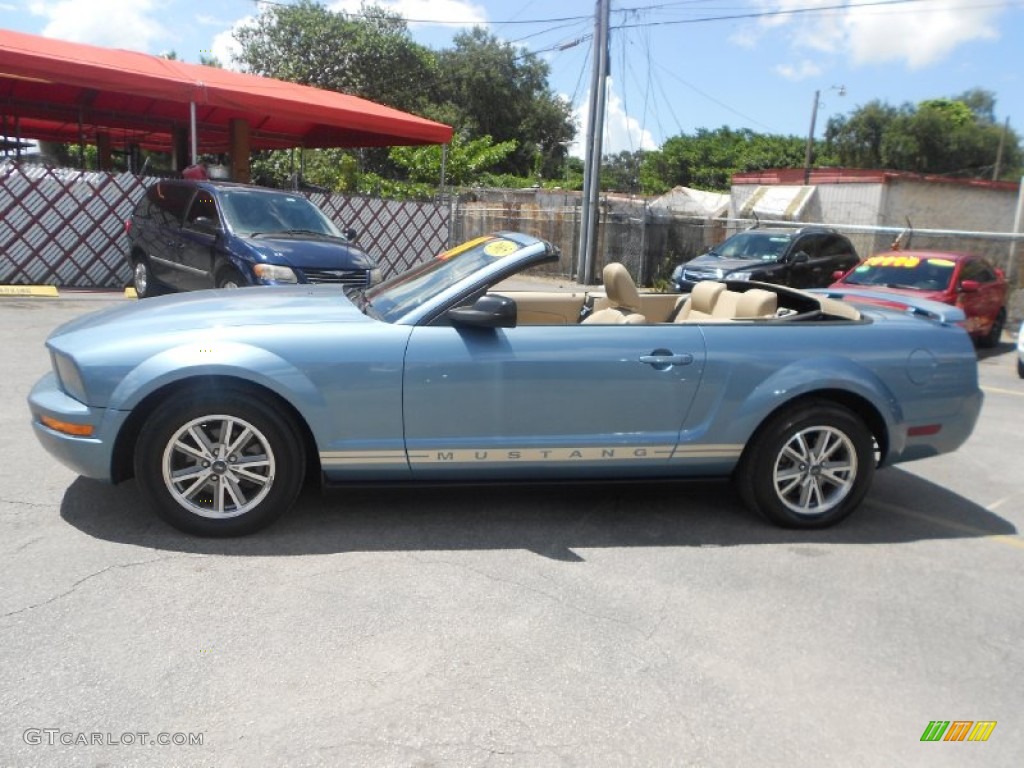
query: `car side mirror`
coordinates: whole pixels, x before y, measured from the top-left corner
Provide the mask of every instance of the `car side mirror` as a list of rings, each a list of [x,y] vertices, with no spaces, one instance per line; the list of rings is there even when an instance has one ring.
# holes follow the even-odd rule
[[[446,314],[454,325],[483,328],[511,328],[517,325],[517,307],[515,301],[507,297],[496,295],[486,295],[481,297],[470,307],[458,307],[451,310]]]
[[[345,229],[341,232],[349,241],[353,242],[358,238],[358,233],[356,229],[350,227]]]
[[[967,279],[960,282],[960,290],[966,293],[970,293],[977,292],[980,288],[979,281]]]
[[[810,261],[810,257],[808,253],[804,251],[797,251],[790,259],[790,263],[795,264],[799,264],[806,263]]]
[[[201,216],[190,222],[189,227],[204,234],[211,235],[216,235],[221,231],[219,226],[215,220],[209,217]]]

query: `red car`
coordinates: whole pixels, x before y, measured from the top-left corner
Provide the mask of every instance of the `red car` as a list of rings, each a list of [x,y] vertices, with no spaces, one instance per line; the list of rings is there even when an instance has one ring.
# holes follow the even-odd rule
[[[881,293],[912,295],[960,307],[966,315],[965,328],[980,346],[991,347],[998,344],[1005,324],[1008,283],[1002,270],[995,267],[985,259],[975,254],[932,251],[895,251],[870,256],[832,284],[835,288],[863,287]]]

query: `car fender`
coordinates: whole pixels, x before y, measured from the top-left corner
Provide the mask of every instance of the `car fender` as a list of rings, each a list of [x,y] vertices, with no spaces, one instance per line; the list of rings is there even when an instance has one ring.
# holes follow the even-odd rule
[[[770,374],[744,396],[742,382],[734,386],[723,387],[721,397],[728,398],[732,392],[739,396],[731,408],[726,402],[721,409],[712,408],[705,412],[716,414],[716,422],[703,425],[708,433],[722,435],[722,442],[729,444],[746,444],[765,420],[782,407],[802,398],[825,392],[840,392],[855,396],[869,403],[881,415],[889,441],[902,439],[896,426],[903,421],[903,413],[898,401],[891,390],[876,373],[844,357],[823,355],[795,360]],[[903,447],[890,443],[890,447],[898,450]]]
[[[149,395],[171,384],[189,379],[220,376],[237,378],[270,390],[290,403],[307,423],[318,443],[322,443],[320,431],[329,430],[333,420],[325,400],[312,381],[297,367],[283,358],[261,347],[237,342],[213,340],[206,346],[198,347],[194,344],[184,344],[160,352],[144,360],[125,376],[110,395],[107,408],[131,412]]]

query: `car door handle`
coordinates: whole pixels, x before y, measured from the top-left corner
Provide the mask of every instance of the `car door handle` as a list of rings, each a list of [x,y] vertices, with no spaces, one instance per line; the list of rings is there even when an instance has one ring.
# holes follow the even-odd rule
[[[656,351],[655,353],[647,355],[640,355],[639,362],[652,365],[657,368],[661,367],[663,368],[675,365],[686,365],[693,362],[693,355],[688,353],[678,354],[673,354],[666,352]]]

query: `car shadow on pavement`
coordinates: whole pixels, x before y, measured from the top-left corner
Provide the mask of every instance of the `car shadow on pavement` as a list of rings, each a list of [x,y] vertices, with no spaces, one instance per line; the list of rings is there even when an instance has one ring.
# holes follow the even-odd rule
[[[976,351],[979,361],[983,361],[994,357],[998,357],[1015,351],[1016,345],[1016,339],[1010,339],[1005,333],[1001,341],[994,346],[988,348],[975,346]]]
[[[100,539],[169,551],[240,556],[287,556],[358,552],[524,549],[560,561],[581,561],[577,550],[614,547],[721,547],[758,544],[870,544],[1017,534],[1014,526],[972,501],[903,470],[892,468],[879,472],[865,503],[840,525],[820,531],[795,531],[776,528],[746,511],[727,482],[655,482],[612,484],[505,485],[360,488],[326,491],[306,490],[290,512],[269,528],[248,537],[229,539],[203,539],[181,533],[162,522],[146,506],[133,480],[116,487],[79,477],[68,489],[61,505],[61,517],[84,533]]]

